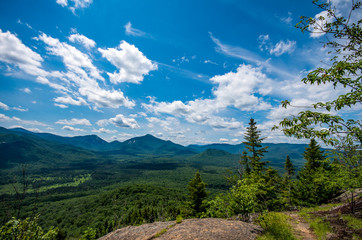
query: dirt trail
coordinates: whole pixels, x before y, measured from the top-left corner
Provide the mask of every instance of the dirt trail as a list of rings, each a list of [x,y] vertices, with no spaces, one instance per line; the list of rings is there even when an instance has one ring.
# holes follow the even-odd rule
[[[294,231],[294,235],[298,238],[304,240],[316,240],[317,238],[310,228],[309,229],[309,224],[304,221],[296,212],[288,212],[287,215],[291,217],[290,223]]]

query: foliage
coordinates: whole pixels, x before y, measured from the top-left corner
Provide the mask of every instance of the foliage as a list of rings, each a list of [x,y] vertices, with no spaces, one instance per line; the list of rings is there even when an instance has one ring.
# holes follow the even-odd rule
[[[309,224],[311,228],[317,236],[318,240],[322,240],[326,239],[327,234],[331,232],[332,230],[329,224],[330,223],[325,221],[321,218],[314,218]]]
[[[272,212],[267,212],[260,215],[257,221],[260,225],[265,231],[262,235],[257,238],[259,240],[276,240],[280,239],[287,240],[297,240],[297,239],[293,234],[291,226],[288,222],[288,217],[282,213]]]
[[[208,195],[207,191],[206,193],[206,188],[207,184],[202,181],[201,176],[199,171],[197,171],[194,178],[190,181],[187,188],[188,188],[189,192],[188,198],[189,200],[188,204],[189,206],[192,210],[192,214],[193,216],[197,216],[201,215],[201,213],[205,211],[205,203],[204,201]]]
[[[361,28],[362,19],[353,22],[351,18],[355,12],[361,8],[362,1],[352,1],[352,6],[348,17],[343,17],[337,9],[330,4],[332,2],[322,3],[318,0],[312,0],[316,5],[327,13],[327,19],[321,15],[318,19],[303,16],[297,26],[302,32],[309,31],[318,32],[327,35],[327,41],[323,46],[331,49],[331,63],[328,68],[318,68],[310,72],[302,81],[306,84],[332,84],[335,88],[342,87],[346,89],[347,93],[339,95],[336,99],[326,102],[319,102],[312,105],[314,110],[302,111],[296,116],[285,119],[272,129],[282,128],[282,131],[288,136],[294,136],[298,138],[318,138],[327,144],[334,145],[338,144],[340,136],[346,138],[348,142],[353,143],[357,141],[361,147],[362,139],[361,121],[352,119],[344,119],[338,115],[334,115],[332,111],[338,111],[353,107],[362,103],[362,58],[362,26]],[[289,101],[283,101],[282,106],[286,108],[291,105]],[[318,124],[322,128],[316,128]]]
[[[51,228],[48,232],[44,232],[37,222],[38,218],[36,217],[34,218],[27,218],[24,220],[18,220],[14,218],[9,221],[3,226],[1,227],[0,232],[0,239],[7,240],[50,240],[59,239],[58,231],[59,232],[58,228]]]
[[[356,229],[362,229],[362,220],[352,215],[343,215],[342,218],[343,220],[347,221],[347,225],[351,228]]]
[[[330,167],[328,159],[325,159],[324,155],[319,146],[314,139],[311,139],[309,146],[306,149],[304,155],[307,161],[303,169],[299,172],[297,177],[299,181],[295,182],[294,194],[297,198],[299,200],[299,204],[304,205],[318,205],[325,202],[336,194],[340,189],[335,173],[336,173],[335,169]]]
[[[85,233],[81,236],[80,240],[95,240],[96,238],[96,230],[92,229],[93,228],[88,228],[88,229],[83,232]]]
[[[246,154],[244,151],[243,155],[243,159],[246,159],[244,165],[245,163],[245,171],[250,171],[249,168],[249,162],[253,172],[254,171],[260,173],[263,171],[267,162],[265,162],[261,161],[266,151],[267,147],[262,147],[261,143],[266,138],[261,138],[261,133],[257,128],[256,123],[252,117],[249,122],[249,125],[245,134],[245,142],[243,142],[243,143],[248,151],[251,155],[252,156],[246,156]],[[249,161],[247,161],[248,158]]]
[[[259,210],[258,207],[258,194],[260,191],[260,185],[257,183],[250,183],[246,180],[239,180],[237,184],[238,185],[233,186],[230,191],[230,204],[229,206],[231,210],[234,214],[241,214],[242,218],[246,220],[249,219],[250,212],[251,213],[253,213]]]

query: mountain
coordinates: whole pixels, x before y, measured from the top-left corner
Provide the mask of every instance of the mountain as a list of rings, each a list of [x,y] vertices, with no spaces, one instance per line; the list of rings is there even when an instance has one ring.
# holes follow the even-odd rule
[[[4,128],[0,128],[0,164],[1,168],[10,168],[13,166],[21,164],[31,164],[32,167],[39,168],[46,166],[48,168],[63,166],[62,167],[68,166],[72,168],[78,168],[75,166],[83,163],[92,164],[95,162],[95,155],[91,152],[85,149],[74,146],[62,144],[55,141],[50,141],[34,135],[25,132],[8,130]]]
[[[71,145],[83,148],[88,150],[97,151],[114,150],[110,147],[109,143],[102,139],[96,135],[77,136],[73,137],[64,137],[48,133],[37,133],[33,132],[20,128],[12,128],[14,129],[9,129],[9,130],[14,132],[33,135],[41,138],[46,140],[58,142],[59,143]]]
[[[130,139],[118,144],[119,149],[115,151],[112,151],[112,153],[119,153],[131,155],[143,154],[154,155],[177,155],[194,154],[196,152],[183,146],[178,144],[176,144],[170,141],[166,141],[155,137],[149,134],[147,135]]]
[[[264,160],[269,161],[271,166],[281,169],[285,161],[287,154],[292,160],[294,165],[299,169],[303,166],[305,160],[303,158],[303,154],[308,144],[300,144],[278,143],[263,143],[262,145],[263,147],[267,146],[268,147],[267,151],[264,155]],[[213,149],[225,151],[234,154],[240,155],[245,148],[245,144],[230,145],[232,144],[211,144],[207,145],[189,145],[188,148],[199,153],[201,153],[209,149]]]
[[[226,151],[217,149],[207,149],[205,151],[192,156],[188,159],[191,162],[193,162],[201,164],[207,164],[226,167],[234,167],[236,163],[237,164],[240,157],[241,156],[235,155],[237,154],[232,154]]]

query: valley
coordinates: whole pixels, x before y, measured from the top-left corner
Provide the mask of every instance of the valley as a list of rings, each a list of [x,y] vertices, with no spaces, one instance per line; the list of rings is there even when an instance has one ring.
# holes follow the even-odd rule
[[[229,189],[231,185],[225,178],[238,164],[243,145],[218,144],[201,146],[193,145],[186,147],[148,135],[131,139],[124,142],[107,142],[96,136],[64,137],[49,134],[29,132],[23,129],[10,129],[0,128],[0,135],[0,174],[0,192],[2,201],[1,218],[5,223],[9,216],[17,216],[21,218],[35,214],[39,214],[39,222],[43,228],[48,229],[52,226],[58,226],[69,239],[78,237],[89,227],[97,230],[100,236],[125,225],[148,222],[172,220],[184,210],[182,204],[186,201],[187,185],[197,170],[201,173],[203,179],[207,184],[207,190],[210,194],[210,198]],[[282,174],[286,154],[293,155],[293,164],[299,168],[304,165],[303,154],[306,145],[288,144],[265,144],[268,148],[265,159]]]

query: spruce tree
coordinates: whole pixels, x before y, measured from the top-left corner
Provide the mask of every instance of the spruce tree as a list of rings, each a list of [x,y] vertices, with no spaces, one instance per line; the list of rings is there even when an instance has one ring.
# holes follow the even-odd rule
[[[313,171],[322,165],[325,158],[323,151],[320,148],[315,139],[311,139],[311,140],[308,146],[305,150],[304,155],[303,155],[306,161],[305,168],[308,172]]]
[[[286,171],[287,175],[287,177],[290,181],[293,175],[294,175],[295,169],[295,168],[292,163],[290,158],[288,154],[286,157],[286,159],[284,167]]]
[[[290,158],[289,155],[287,155],[284,167],[286,171],[286,176],[285,181],[288,188],[288,202],[290,206],[291,204],[291,183],[292,175],[293,177],[295,171],[295,167],[294,167]]]
[[[197,171],[194,178],[190,181],[188,185],[189,195],[188,194],[189,201],[189,205],[191,208],[194,216],[197,216],[205,210],[205,205],[204,207],[203,201],[208,195],[208,194],[205,189],[206,189],[207,184],[202,181],[199,171]]]
[[[245,144],[246,148],[251,155],[252,156],[248,156],[249,161],[252,169],[255,173],[260,174],[264,169],[265,171],[265,166],[267,163],[266,161],[262,161],[265,152],[267,152],[267,147],[262,147],[262,141],[266,138],[261,138],[261,134],[259,130],[257,130],[256,122],[255,122],[253,118],[251,118],[244,137],[245,141],[245,142],[242,143]]]

